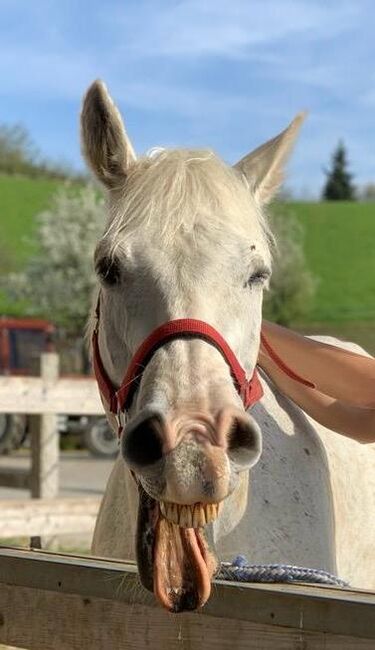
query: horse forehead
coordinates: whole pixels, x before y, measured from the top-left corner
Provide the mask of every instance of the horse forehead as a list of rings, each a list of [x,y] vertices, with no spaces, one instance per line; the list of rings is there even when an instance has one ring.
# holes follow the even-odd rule
[[[164,269],[166,264],[172,264],[174,268],[180,266],[193,266],[199,261],[204,262],[206,268],[216,265],[217,261],[234,264],[248,261],[254,253],[268,258],[268,246],[262,231],[257,224],[249,224],[248,228],[218,222],[214,228],[208,224],[197,223],[192,227],[182,225],[173,233],[163,233],[149,225],[129,233],[124,229],[118,249],[128,260],[133,262],[135,266],[152,268],[159,265]]]
[[[164,246],[153,240],[148,243],[142,242],[137,243],[134,249],[133,256],[136,261],[135,266],[135,274],[141,283],[158,282],[158,291],[164,288],[166,292],[179,288],[186,290],[190,287],[196,292],[199,288],[206,289],[211,285],[212,281],[218,282],[218,273],[223,274],[228,278],[236,276],[245,263],[245,254],[236,243],[227,241],[225,247],[214,241],[210,242],[206,245],[201,242],[193,244],[185,240],[175,240],[169,245]]]

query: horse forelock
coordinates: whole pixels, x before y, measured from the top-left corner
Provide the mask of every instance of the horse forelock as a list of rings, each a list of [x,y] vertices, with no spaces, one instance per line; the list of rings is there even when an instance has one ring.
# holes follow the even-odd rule
[[[254,232],[263,240],[266,247],[273,241],[265,215],[253,200],[249,187],[237,170],[228,166],[209,150],[187,150],[181,149],[171,150],[157,149],[139,159],[130,166],[124,184],[112,191],[109,197],[109,219],[104,237],[109,241],[110,252],[114,252],[126,236],[136,233],[145,234],[151,238],[155,233],[159,240],[169,244],[180,231],[193,233],[198,227],[213,235],[231,231],[248,238]]]

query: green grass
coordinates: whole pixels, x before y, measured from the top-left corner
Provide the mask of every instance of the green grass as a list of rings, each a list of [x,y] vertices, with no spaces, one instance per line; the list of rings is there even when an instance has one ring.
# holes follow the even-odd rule
[[[333,322],[353,320],[359,321],[375,319],[375,204],[367,203],[355,203],[328,202],[324,203],[299,203],[289,204],[288,208],[298,219],[304,229],[304,247],[308,266],[318,280],[313,308],[307,320],[318,322]]]
[[[44,179],[37,180],[14,176],[0,176],[0,203],[1,207],[0,226],[0,272],[21,268],[35,249],[35,245],[32,240],[35,229],[35,215],[46,208],[50,197],[61,184],[59,181]]]
[[[46,209],[50,198],[60,185],[61,181],[46,179],[29,179],[24,177],[0,175],[0,274],[2,275],[22,268],[36,249],[35,235],[35,215]],[[13,304],[0,290],[0,314],[5,314],[19,316],[23,315],[23,304]]]

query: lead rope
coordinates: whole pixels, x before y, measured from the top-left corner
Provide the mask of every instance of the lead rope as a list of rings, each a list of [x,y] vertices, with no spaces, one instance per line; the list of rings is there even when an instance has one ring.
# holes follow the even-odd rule
[[[348,587],[348,583],[334,575],[323,570],[308,568],[285,564],[249,564],[244,556],[240,555],[234,559],[232,563],[222,562],[219,573],[214,577],[221,580],[251,583],[306,583],[332,585],[343,587]]]

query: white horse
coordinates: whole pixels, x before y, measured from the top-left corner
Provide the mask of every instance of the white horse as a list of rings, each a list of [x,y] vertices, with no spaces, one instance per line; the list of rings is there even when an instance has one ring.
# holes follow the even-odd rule
[[[358,587],[375,587],[374,564],[375,533],[374,529],[375,479],[373,449],[328,431],[311,420],[262,376],[264,397],[247,413],[232,379],[228,363],[214,345],[195,337],[169,341],[158,349],[146,365],[135,394],[121,438],[121,452],[111,473],[98,517],[93,542],[93,552],[102,556],[137,559],[141,580],[167,608],[176,611],[195,608],[207,600],[218,559],[229,560],[241,552],[253,563],[292,563],[331,571]],[[254,373],[259,345],[263,288],[267,285],[271,267],[270,236],[263,210],[279,186],[284,166],[304,116],[298,116],[287,129],[230,168],[210,151],[163,150],[137,160],[120,116],[103,83],[95,81],[86,94],[81,118],[83,152],[90,167],[107,190],[108,217],[103,236],[96,247],[95,262],[99,281],[100,317],[97,327],[100,356],[109,381],[119,388],[132,357],[141,342],[156,328],[170,319],[191,318],[209,323],[225,338],[250,378]],[[104,395],[102,395],[109,422],[117,433],[117,422]],[[94,310],[89,327],[94,330]]]

